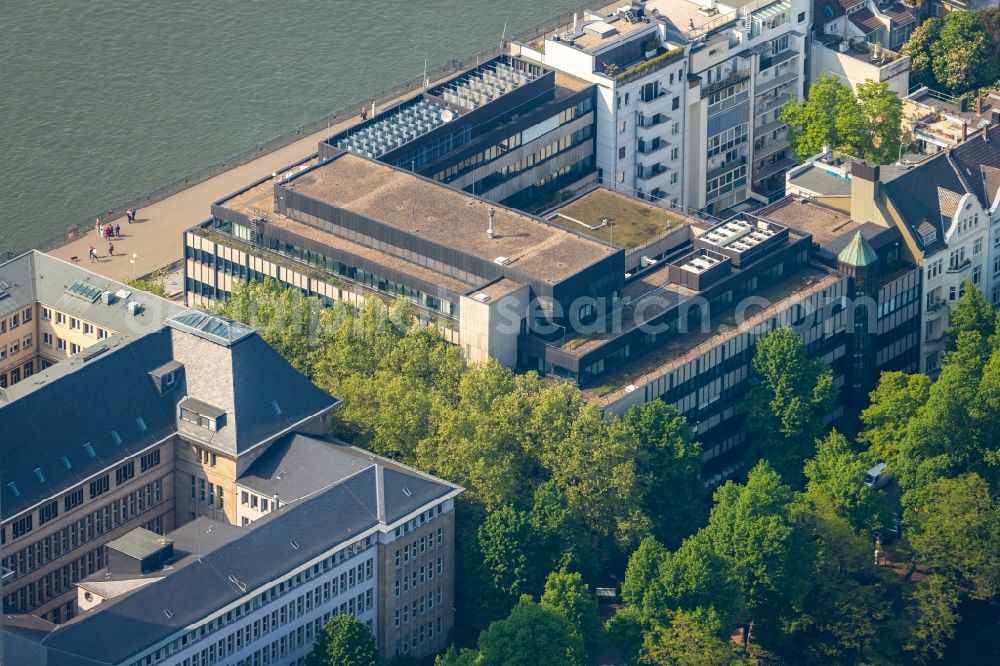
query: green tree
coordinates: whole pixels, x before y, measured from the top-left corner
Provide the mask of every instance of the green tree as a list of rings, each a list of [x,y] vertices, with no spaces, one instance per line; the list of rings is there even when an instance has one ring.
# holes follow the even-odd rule
[[[320,633],[307,661],[310,666],[374,666],[378,661],[378,657],[375,639],[368,627],[351,615],[336,615],[328,621]]]
[[[480,547],[484,563],[490,572],[494,588],[517,600],[521,593],[532,591],[537,588],[539,581],[531,547],[534,542],[534,535],[526,514],[516,509],[511,505],[507,505],[487,515],[478,532]]]
[[[443,654],[437,656],[434,662],[435,666],[475,666],[478,656],[475,651],[467,648],[460,651],[452,644]]]
[[[477,666],[536,666],[540,664],[559,664],[569,666],[583,666],[587,663],[586,652],[582,640],[575,632],[571,623],[562,613],[535,603],[530,597],[524,596],[507,617],[491,624],[479,637]]]
[[[534,545],[535,560],[540,571],[552,571],[560,567],[565,567],[580,572],[586,581],[592,579],[598,573],[595,566],[597,557],[595,550],[588,546],[587,534],[581,520],[570,509],[566,496],[555,482],[550,480],[539,485],[535,492],[532,506],[528,513],[528,519],[532,529],[532,538]]]
[[[642,650],[641,663],[651,666],[733,666],[750,664],[744,653],[727,638],[719,637],[723,629],[717,617],[710,613],[691,613],[682,611],[677,613],[669,624],[657,626],[653,631],[647,634]]]
[[[745,486],[728,482],[716,490],[715,503],[703,535],[712,550],[725,561],[730,576],[738,585],[746,604],[744,636],[758,633],[773,636],[779,633],[782,619],[792,615],[808,588],[808,573],[812,565],[812,546],[796,528],[798,510],[794,494],[771,467],[762,461],[750,471]]]
[[[969,11],[955,11],[946,15],[937,40],[931,44],[932,68],[935,80],[950,93],[961,94],[994,83],[998,76],[998,65],[996,61],[997,45],[985,30],[978,13]]]
[[[783,107],[780,117],[781,121],[788,125],[788,140],[799,162],[819,153],[825,145],[838,150],[844,147],[837,126],[838,117],[854,105],[854,97],[850,88],[841,84],[837,75],[821,75],[811,84],[807,98],[790,102]]]
[[[896,94],[888,89],[888,84],[869,81],[858,84],[856,93],[832,74],[820,76],[811,86],[807,98],[789,103],[782,109],[781,118],[789,127],[789,140],[800,162],[818,153],[826,146],[871,161],[884,164],[897,159],[903,141],[902,122],[902,101]]]
[[[947,331],[952,343],[949,348],[955,350],[960,333],[974,332],[979,334],[984,341],[989,340],[996,330],[996,314],[991,305],[987,303],[982,292],[970,281],[966,281],[963,286],[963,295],[949,312],[949,326]]]
[[[861,456],[853,452],[846,438],[834,429],[828,436],[817,441],[816,455],[805,463],[805,474],[808,479],[807,492],[810,496],[821,495],[826,497],[837,512],[848,521],[854,530],[874,536],[886,521],[880,494],[869,489],[863,483],[865,473],[869,466]]]
[[[148,292],[161,297],[166,297],[166,290],[162,280],[139,278],[141,279],[126,280],[125,284],[134,289]]]
[[[704,485],[701,478],[701,448],[693,439],[693,433],[686,419],[671,406],[661,400],[654,400],[640,407],[634,405],[624,414],[623,421],[628,433],[636,442],[638,450],[636,471],[644,487],[643,498],[643,511],[652,523],[653,534],[669,547],[675,547],[700,524],[706,511]]]
[[[1000,504],[991,496],[988,484],[974,472],[954,478],[943,478],[911,492],[904,499],[906,506],[904,517],[908,540],[918,560],[930,565],[936,573],[943,575],[958,586],[963,593],[973,599],[989,599],[1000,591]]]
[[[543,593],[540,599],[541,606],[560,612],[570,621],[574,631],[587,648],[590,655],[594,655],[601,639],[601,624],[598,614],[598,607],[595,596],[590,590],[580,573],[564,570],[550,572],[546,579]]]
[[[910,641],[904,648],[911,654],[914,661],[921,664],[929,663],[943,658],[947,644],[955,635],[955,628],[961,618],[956,609],[959,603],[959,597],[955,584],[942,575],[931,574],[918,583],[913,595],[913,604],[911,608],[913,626]]]
[[[629,606],[618,610],[605,622],[604,633],[609,644],[618,650],[625,666],[638,666],[640,654],[644,638],[642,618],[638,610],[633,607]]]
[[[742,404],[747,414],[747,428],[749,443],[748,459],[765,458],[785,479],[798,480],[802,472],[801,461],[812,454],[816,438],[822,434],[824,417],[831,411],[836,395],[832,371],[820,361],[808,358],[801,340],[790,328],[776,329],[765,337],[757,341],[753,359],[747,394]]]
[[[870,397],[870,405],[861,413],[861,420],[865,427],[859,436],[859,441],[869,444],[868,463],[886,462],[890,469],[898,467],[906,451],[906,440],[910,421],[929,398],[931,381],[926,375],[916,374],[910,375],[900,372],[884,372],[881,377],[879,384]]]
[[[843,109],[837,119],[837,127],[841,142],[853,155],[878,164],[891,163],[899,158],[904,140],[902,129],[902,99],[893,91],[889,90],[887,82],[880,83],[869,80],[858,84],[853,104]]]
[[[933,89],[938,89],[939,85],[934,75],[933,64],[932,47],[939,41],[944,22],[941,18],[933,17],[927,19],[913,31],[901,50],[902,54],[907,55],[911,58],[910,71],[910,85],[923,85]]]

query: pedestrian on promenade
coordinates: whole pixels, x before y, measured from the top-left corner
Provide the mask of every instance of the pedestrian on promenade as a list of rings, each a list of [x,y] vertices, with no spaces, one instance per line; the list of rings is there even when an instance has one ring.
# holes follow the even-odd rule
[[[97,256],[96,249],[92,244],[89,248],[89,252],[88,253],[92,263],[97,260]]]
[[[114,246],[113,244],[109,243],[109,256],[113,256]]]
[[[367,107],[363,107],[360,114],[361,121],[366,121],[368,112]]]
[[[132,223],[134,219],[134,215],[133,211],[130,207],[126,212],[126,218],[127,216],[128,225]]]
[[[120,233],[120,225],[116,222],[114,229],[115,237],[120,239],[121,238]]]
[[[102,229],[101,225],[100,220],[98,217],[95,221],[95,231],[100,238],[102,234]]]

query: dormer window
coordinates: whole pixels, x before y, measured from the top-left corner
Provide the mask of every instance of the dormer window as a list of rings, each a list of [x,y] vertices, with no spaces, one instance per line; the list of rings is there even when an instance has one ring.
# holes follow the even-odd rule
[[[160,395],[165,395],[173,390],[180,381],[183,370],[183,365],[176,361],[171,361],[153,370],[149,373]]]
[[[179,404],[180,412],[180,420],[194,424],[213,432],[217,431],[225,425],[225,411],[209,404],[193,398],[186,398]]]
[[[926,246],[929,245],[936,241],[936,230],[931,230],[921,236],[922,245]]]

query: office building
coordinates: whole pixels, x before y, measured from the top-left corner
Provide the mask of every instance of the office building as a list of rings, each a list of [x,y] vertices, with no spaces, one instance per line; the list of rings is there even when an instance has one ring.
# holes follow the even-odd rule
[[[318,144],[320,162],[346,151],[415,173],[509,207],[538,210],[596,178],[594,151],[595,139],[594,87],[585,81],[520,58],[502,55],[417,93],[413,97]]]
[[[74,584],[105,566],[104,544],[139,526],[162,534],[202,514],[236,524],[236,479],[279,437],[290,431],[326,433],[336,401],[292,368],[250,328],[140,292],[38,252],[30,252],[0,265],[0,279],[7,285],[0,306],[0,317],[21,342],[18,365],[34,362],[38,369],[26,377],[0,390],[0,483],[2,566],[10,572],[3,580],[2,600],[5,612],[29,613],[61,623],[75,612]],[[27,332],[40,341],[23,349]],[[66,357],[59,342],[67,340]]]
[[[125,664],[129,666],[231,664],[303,664],[325,622],[335,615],[351,614],[373,631],[381,654],[422,657],[442,650],[453,621],[454,499],[462,489],[353,447],[298,434],[286,435],[253,462],[241,486],[241,494],[262,493],[260,500],[280,490],[286,495],[244,529],[202,516],[165,536],[137,528],[107,544],[107,567],[77,584],[82,614],[59,627],[22,617],[7,623],[6,654],[20,664]]]

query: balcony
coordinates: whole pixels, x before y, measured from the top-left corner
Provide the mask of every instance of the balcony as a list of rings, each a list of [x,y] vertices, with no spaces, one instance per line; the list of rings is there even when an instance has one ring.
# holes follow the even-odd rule
[[[750,79],[750,70],[740,70],[729,74],[726,78],[703,86],[701,94],[702,98],[708,97],[718,91],[743,81]]]
[[[668,147],[671,144],[661,137],[658,137],[652,141],[647,141],[643,143],[647,144],[641,149],[637,149],[637,154],[641,157],[649,156],[658,153]]]
[[[755,135],[761,135],[768,134],[776,130],[780,130],[785,128],[787,125],[779,120],[773,120],[775,121],[767,122],[755,127]]]
[[[641,181],[646,182],[666,173],[669,169],[658,163],[648,167],[642,168],[637,175],[637,179]]]
[[[667,122],[668,117],[663,114],[658,113],[651,116],[644,116],[639,125],[639,129],[647,129],[661,125]]]
[[[706,181],[711,180],[723,174],[747,163],[747,159],[744,155],[738,158],[738,159],[726,162],[706,172]]]
[[[961,273],[965,271],[970,267],[972,263],[970,259],[966,258],[960,262],[956,263],[949,263],[946,272],[950,274],[957,274]]]
[[[775,98],[764,100],[759,100],[756,106],[757,107],[755,113],[759,115],[770,112],[777,108],[782,106],[790,100],[790,94],[788,91],[784,91],[774,97]]]
[[[685,53],[686,47],[681,46],[661,52],[657,55],[633,65],[614,75],[618,85],[622,85],[641,78],[681,60],[685,58]]]
[[[793,159],[785,157],[772,163],[767,164],[761,167],[755,169],[753,176],[753,181],[758,182],[793,167],[796,163]]]
[[[787,135],[783,134],[777,138],[767,142],[759,140],[755,141],[754,146],[754,159],[762,159],[768,156],[776,153],[783,149],[787,149],[789,146]]]
[[[947,310],[947,304],[943,299],[935,298],[927,307],[925,310],[925,320],[930,321],[938,320]]]
[[[669,102],[669,96],[666,91],[661,91],[656,95],[647,99],[640,98],[639,103],[639,108],[646,112],[650,112],[655,107],[661,106]]]
[[[755,95],[761,95],[780,86],[781,85],[793,81],[799,77],[798,72],[793,70],[777,76],[765,81],[756,83]]]

